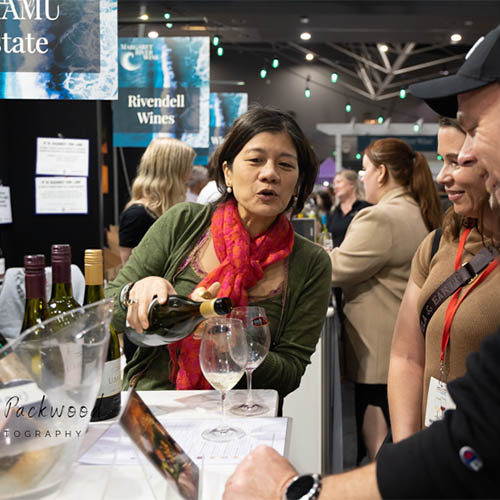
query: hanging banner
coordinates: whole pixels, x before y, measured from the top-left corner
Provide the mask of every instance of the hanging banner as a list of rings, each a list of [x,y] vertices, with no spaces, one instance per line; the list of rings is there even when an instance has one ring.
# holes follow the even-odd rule
[[[113,109],[114,135],[114,145],[118,147],[147,147],[152,139],[159,137],[175,137],[194,147],[208,147],[209,139],[209,37],[173,37],[156,39],[142,38],[119,38],[119,98]]]
[[[210,95],[210,142],[208,148],[196,148],[197,155],[195,159],[194,163],[200,165],[207,165],[209,156],[223,141],[230,129],[233,123],[239,116],[247,111],[248,107],[248,93],[211,93]]]
[[[94,100],[117,99],[117,0],[0,0],[0,98],[25,99],[90,99]]]

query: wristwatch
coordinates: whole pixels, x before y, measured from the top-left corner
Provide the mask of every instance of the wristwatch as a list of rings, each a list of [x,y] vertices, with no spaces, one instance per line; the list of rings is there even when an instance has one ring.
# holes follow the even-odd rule
[[[305,474],[303,475],[298,475],[291,479],[287,486],[282,500],[315,500],[319,498],[322,482],[321,475],[317,474]]]

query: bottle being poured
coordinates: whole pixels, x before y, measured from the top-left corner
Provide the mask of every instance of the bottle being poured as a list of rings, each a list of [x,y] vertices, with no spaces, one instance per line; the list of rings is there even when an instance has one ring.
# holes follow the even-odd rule
[[[201,322],[210,317],[227,315],[231,312],[233,305],[231,299],[227,297],[211,298],[210,293],[199,293],[194,296],[203,300],[199,301],[180,295],[169,295],[166,302],[160,305],[156,297],[150,302],[147,313],[149,326],[141,334],[127,324],[124,331],[131,342],[142,347],[153,347],[172,343],[182,339],[193,333]],[[129,299],[130,288],[125,286],[120,296],[120,304],[124,310],[134,305],[134,301]]]

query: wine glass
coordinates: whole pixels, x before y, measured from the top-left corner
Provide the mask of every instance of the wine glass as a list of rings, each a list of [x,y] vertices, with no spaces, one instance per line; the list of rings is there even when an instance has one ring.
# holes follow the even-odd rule
[[[227,426],[225,418],[225,400],[227,392],[237,384],[244,372],[248,357],[248,349],[244,331],[242,321],[234,318],[214,317],[206,321],[200,348],[200,366],[205,377],[213,387],[221,393],[221,402],[222,420],[216,428],[204,430],[202,437],[207,440],[221,442],[226,442],[243,437],[245,433],[241,428]]]
[[[232,413],[245,416],[250,415],[257,415],[265,413],[270,409],[267,406],[256,403],[253,398],[252,389],[252,373],[262,362],[268,354],[270,346],[270,329],[264,308],[253,306],[247,306],[245,307],[237,307],[232,310],[231,317],[241,320],[246,333],[246,339],[248,346],[248,360],[245,369],[247,380],[247,393],[246,402],[231,408]]]

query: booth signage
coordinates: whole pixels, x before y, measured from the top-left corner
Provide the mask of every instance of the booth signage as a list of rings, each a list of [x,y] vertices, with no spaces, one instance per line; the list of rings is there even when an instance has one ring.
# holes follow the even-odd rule
[[[248,109],[248,93],[210,93],[210,143],[208,148],[196,148],[197,156],[194,163],[200,165],[206,165],[208,162],[208,157],[223,141],[230,129],[234,121]]]
[[[143,38],[119,38],[119,98],[113,109],[114,125],[114,145],[120,147],[145,147],[156,137],[175,137],[194,147],[209,147],[209,37],[172,37],[155,39]]]
[[[357,151],[363,151],[371,143],[379,139],[382,139],[390,137],[394,137],[402,140],[412,147],[412,150],[426,152],[437,152],[437,136],[434,135],[430,136],[423,135],[407,136],[396,136],[392,135],[384,136],[370,136],[357,136]]]
[[[0,98],[53,99],[117,99],[117,0],[0,0]]]

